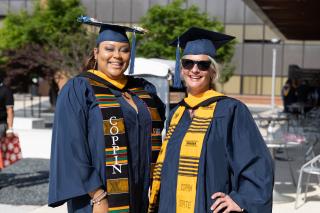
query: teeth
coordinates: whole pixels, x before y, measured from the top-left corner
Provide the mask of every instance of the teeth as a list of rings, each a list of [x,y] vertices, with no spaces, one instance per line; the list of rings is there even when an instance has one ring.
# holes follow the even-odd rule
[[[191,79],[200,79],[202,77],[200,76],[190,76]]]

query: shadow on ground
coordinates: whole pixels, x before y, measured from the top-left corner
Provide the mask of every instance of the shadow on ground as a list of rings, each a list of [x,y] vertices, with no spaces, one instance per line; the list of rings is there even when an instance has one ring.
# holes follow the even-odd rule
[[[49,160],[45,159],[34,159],[26,158],[28,159],[23,159],[16,163],[0,171],[0,203],[6,204],[23,205],[43,205],[47,203],[48,186],[49,178]]]

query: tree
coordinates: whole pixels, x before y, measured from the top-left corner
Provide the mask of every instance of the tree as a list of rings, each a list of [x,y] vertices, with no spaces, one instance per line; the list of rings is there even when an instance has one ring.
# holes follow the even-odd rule
[[[37,67],[38,71],[36,73],[40,76],[47,75],[52,76],[54,72],[59,69],[65,70],[74,74],[82,71],[85,59],[94,44],[93,33],[89,32],[76,21],[77,17],[86,13],[79,0],[49,0],[45,1],[37,1],[33,13],[29,14],[25,11],[15,14],[10,14],[4,19],[3,26],[0,30],[0,64],[2,63],[2,69],[7,71],[8,75],[15,79],[12,75],[26,76],[33,75],[35,71],[18,60],[26,58],[26,51],[31,51],[31,55],[41,60],[33,60],[30,58],[33,64],[32,67]],[[43,59],[50,60],[48,61],[42,60]],[[16,69],[20,69],[19,73]],[[52,52],[54,53],[54,58]]]
[[[137,55],[150,58],[156,57],[154,58],[174,59],[175,55],[175,48],[168,45],[169,42],[175,39],[190,27],[195,26],[220,32],[224,32],[224,25],[215,18],[211,19],[207,13],[200,12],[199,8],[194,5],[187,8],[184,6],[185,0],[175,0],[165,6],[156,5],[149,9],[145,16],[141,18],[140,24],[149,31],[146,36],[138,36],[138,40],[139,44],[137,50]],[[228,80],[231,76],[235,67],[229,64],[233,56],[235,41],[233,41],[218,50],[216,59],[222,66],[228,68],[225,70],[223,69],[221,73],[221,80]]]

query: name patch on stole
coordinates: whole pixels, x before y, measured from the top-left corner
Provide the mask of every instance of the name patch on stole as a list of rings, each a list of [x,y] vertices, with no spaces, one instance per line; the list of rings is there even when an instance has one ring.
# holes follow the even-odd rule
[[[122,173],[121,166],[123,165],[119,163],[119,154],[120,148],[117,144],[118,140],[119,142],[119,137],[116,135],[119,134],[119,131],[117,119],[115,116],[111,116],[113,117],[110,117],[109,122],[111,126],[110,125],[109,133],[111,136],[112,140],[112,144],[114,159],[114,164],[112,165],[113,169],[113,170],[112,174],[116,174],[118,171],[118,173]]]

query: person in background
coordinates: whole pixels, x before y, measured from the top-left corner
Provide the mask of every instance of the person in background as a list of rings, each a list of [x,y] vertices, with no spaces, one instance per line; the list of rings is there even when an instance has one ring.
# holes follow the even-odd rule
[[[71,77],[68,72],[67,72],[63,70],[59,70],[54,73],[54,77],[53,78],[58,87],[58,88],[60,92],[62,88],[67,82]]]
[[[148,204],[148,194],[152,167],[156,160],[160,149],[165,110],[165,106],[156,94],[156,89],[152,84],[143,79],[123,74],[129,66],[130,56],[134,56],[134,41],[130,51],[130,43],[126,32],[137,33],[142,33],[140,29],[98,22],[90,17],[80,17],[79,21],[100,27],[100,31],[86,71],[68,81],[59,93],[57,103],[53,129],[51,153],[50,168],[49,195],[48,203],[52,208],[67,202],[68,212],[83,213],[116,213],[120,212],[141,213],[147,212]],[[132,57],[130,70],[133,71],[134,57]]]
[[[297,101],[297,95],[296,86],[293,81],[294,80],[288,79],[283,87],[281,91],[282,101],[283,99],[284,112],[289,112],[289,108],[288,106],[293,103],[296,103]]]
[[[13,92],[6,86],[5,86],[3,81],[4,79],[3,75],[0,72],[0,138],[6,136],[11,137],[13,134],[13,130],[14,106],[14,101]]]
[[[169,126],[155,168],[154,177],[150,199],[149,212],[167,213],[172,212],[178,213],[233,212],[264,213],[272,213],[272,197],[274,177],[273,161],[264,141],[247,107],[239,101],[212,90],[212,85],[219,75],[219,68],[214,59],[217,49],[235,37],[195,27],[192,27],[171,44],[184,49],[181,61],[182,69],[175,73],[175,85],[179,87],[180,79],[176,79],[181,74],[184,80],[188,95],[171,111],[168,121]]]

